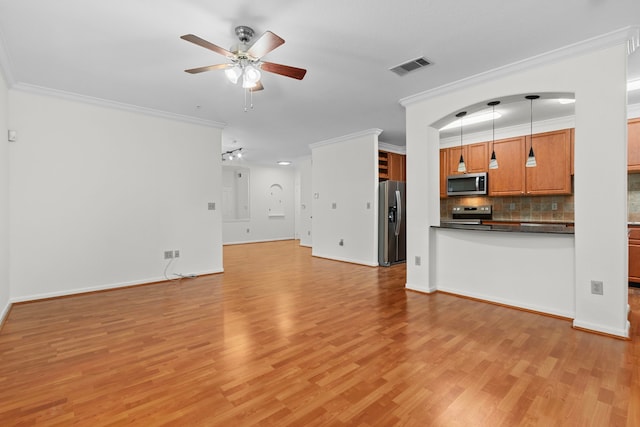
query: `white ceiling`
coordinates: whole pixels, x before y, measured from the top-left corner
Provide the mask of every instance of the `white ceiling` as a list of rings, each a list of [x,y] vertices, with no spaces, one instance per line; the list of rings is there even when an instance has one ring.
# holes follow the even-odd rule
[[[382,128],[381,141],[404,146],[405,134],[404,108],[397,102],[403,98],[629,26],[640,25],[640,0],[482,0],[397,0],[393,2],[380,0],[262,0],[258,1],[164,0],[117,0],[103,1],[71,0],[0,0],[0,62],[10,83],[18,87],[51,89],[226,124],[223,134],[223,149],[243,147],[249,162],[269,163],[310,154],[309,144],[372,128]],[[243,89],[230,84],[220,70],[195,75],[185,74],[184,69],[226,62],[224,57],[178,38],[190,32],[227,49],[237,42],[233,29],[239,25],[252,26],[258,35],[269,29],[286,40],[285,44],[265,56],[264,60],[308,69],[306,77],[301,81],[263,72],[264,91],[254,94],[254,110],[243,112]],[[433,65],[400,78],[388,69],[419,56],[426,56]],[[630,56],[629,78],[640,78],[640,52]]]

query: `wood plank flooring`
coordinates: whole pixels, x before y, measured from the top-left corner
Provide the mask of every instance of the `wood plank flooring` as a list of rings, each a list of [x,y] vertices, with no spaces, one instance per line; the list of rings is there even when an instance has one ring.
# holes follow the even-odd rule
[[[566,321],[442,294],[428,295],[404,291],[405,267],[372,268],[311,257],[310,250],[290,241],[224,247],[225,274],[15,305],[0,332],[0,426],[112,426],[125,425],[148,426],[396,426],[640,426],[640,290],[630,290],[632,341],[618,340],[572,329]]]

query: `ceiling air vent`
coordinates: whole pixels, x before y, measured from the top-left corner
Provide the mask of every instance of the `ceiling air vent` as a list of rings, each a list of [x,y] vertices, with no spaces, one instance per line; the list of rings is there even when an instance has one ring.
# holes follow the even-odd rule
[[[407,62],[399,65],[390,69],[393,72],[400,76],[404,76],[410,72],[420,69],[432,64],[430,61],[423,57],[419,57],[421,58],[414,59]]]

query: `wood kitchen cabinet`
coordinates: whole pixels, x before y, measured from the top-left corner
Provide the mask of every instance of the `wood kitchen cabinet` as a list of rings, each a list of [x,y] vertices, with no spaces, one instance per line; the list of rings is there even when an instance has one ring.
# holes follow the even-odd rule
[[[636,118],[628,121],[628,172],[633,173],[640,173],[640,118]]]
[[[533,135],[533,148],[538,166],[525,169],[526,176],[525,181],[526,195],[572,194],[571,183],[571,128],[557,131],[546,132]],[[527,156],[531,136],[526,136],[526,150]],[[527,160],[523,158],[523,164]]]
[[[518,137],[505,139],[495,141],[493,147],[499,167],[498,169],[490,169],[488,173],[488,195],[493,196],[522,195],[525,191],[525,174],[524,167],[526,158],[525,151],[525,137]]]
[[[440,154],[439,164],[440,170],[440,198],[447,198],[447,172],[448,162],[447,164],[448,159],[447,154],[448,156],[448,149],[441,149],[439,154]]]
[[[458,172],[458,166],[461,152],[464,158],[466,169],[466,173],[486,172],[488,169],[489,158],[488,149],[488,143],[484,142],[485,143],[480,143],[465,145],[462,148],[458,146],[440,150],[442,151],[446,151],[447,162],[446,160],[447,169],[446,167],[447,172],[445,176],[459,174],[464,172]]]
[[[640,227],[631,226],[629,229],[628,248],[628,278],[629,282],[640,283]]]
[[[405,155],[384,151],[379,151],[378,161],[379,177],[379,181],[389,180],[402,181],[406,181],[406,157]]]

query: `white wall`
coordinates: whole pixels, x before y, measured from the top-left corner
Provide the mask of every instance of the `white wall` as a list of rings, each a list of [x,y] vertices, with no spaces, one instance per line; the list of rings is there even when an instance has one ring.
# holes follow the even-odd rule
[[[10,284],[9,267],[10,254],[9,229],[9,142],[7,142],[8,98],[8,92],[4,77],[0,68],[0,325],[7,314],[10,306]]]
[[[313,242],[312,223],[313,210],[312,208],[313,204],[312,169],[312,161],[311,157],[307,157],[300,159],[297,163],[297,178],[299,190],[298,203],[299,207],[297,215],[296,227],[301,246],[311,247]]]
[[[542,58],[512,68],[509,73],[498,69],[494,77],[482,76],[476,84],[404,100],[407,111],[407,163],[408,199],[413,202],[407,206],[408,260],[418,256],[430,261],[419,266],[407,263],[407,287],[428,292],[438,289],[436,265],[455,270],[459,268],[459,258],[441,253],[440,230],[430,230],[429,226],[439,224],[439,198],[438,131],[429,125],[444,116],[476,103],[511,95],[544,92],[574,92],[576,97],[575,193],[575,265],[550,266],[543,257],[535,265],[536,269],[556,268],[560,277],[575,277],[574,288],[575,310],[574,326],[621,336],[628,336],[627,307],[626,162],[626,46],[621,40],[607,46],[593,48],[590,53],[579,53],[559,60],[555,51],[552,61]],[[490,278],[499,285],[496,289],[497,299],[507,295],[514,280],[519,280],[507,272],[478,268],[477,277]],[[504,252],[504,263],[509,264],[520,259],[530,251],[529,240],[523,238],[515,241],[511,252]],[[604,296],[590,294],[591,279],[604,281]],[[555,294],[541,294],[537,297],[551,305]]]
[[[295,193],[295,170],[290,167],[268,167],[243,163],[234,164],[250,169],[249,183],[250,187],[249,195],[250,199],[250,220],[227,221],[223,222],[223,244],[230,244],[279,240],[293,239],[295,231],[295,211],[294,207]],[[278,206],[282,209],[282,215],[273,215]],[[275,194],[281,191],[276,187],[272,188],[275,184],[283,189],[280,194]],[[270,194],[274,192],[274,198]]]
[[[208,202],[220,202],[221,161],[221,129],[177,121],[64,99],[10,90],[9,127],[18,131],[18,141],[10,146],[11,300],[18,301],[162,280],[165,264],[164,250],[181,250],[181,258],[176,262],[174,272],[204,274],[222,271],[222,239],[220,210],[208,211]]]
[[[378,266],[377,257],[378,250],[377,231],[378,172],[377,168],[379,128],[317,143],[311,145],[312,157],[313,217],[312,221],[313,237],[313,255],[338,260],[374,266]],[[338,245],[342,239],[343,246]]]

